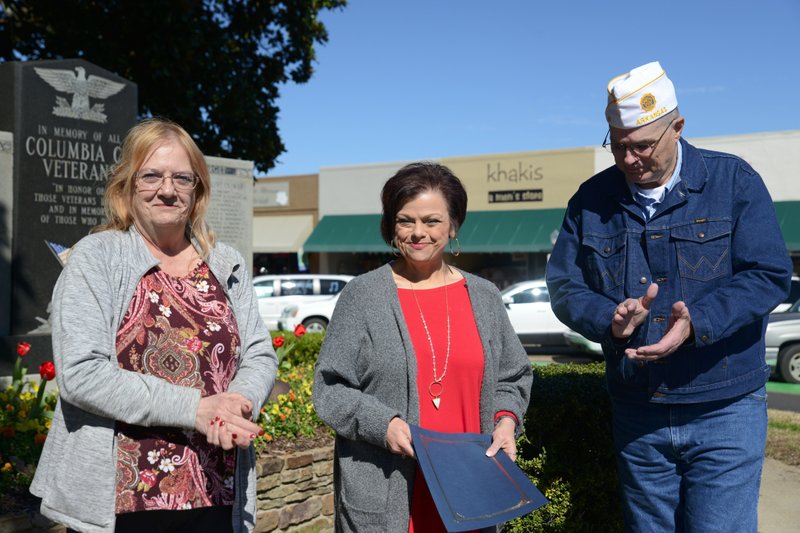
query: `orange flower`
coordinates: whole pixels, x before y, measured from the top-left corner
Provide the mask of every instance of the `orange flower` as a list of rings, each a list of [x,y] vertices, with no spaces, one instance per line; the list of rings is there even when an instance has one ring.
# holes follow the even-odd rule
[[[286,420],[286,418],[287,418],[285,414],[280,414],[280,419],[282,420]]]
[[[293,390],[290,389],[289,394],[289,398],[291,401],[295,401],[297,398]]]
[[[297,337],[301,337],[306,333],[306,329],[305,328],[302,324],[298,324],[295,328],[294,331],[294,335]]]
[[[283,346],[285,342],[285,338],[282,336],[276,336],[273,340],[273,346],[276,348]]]

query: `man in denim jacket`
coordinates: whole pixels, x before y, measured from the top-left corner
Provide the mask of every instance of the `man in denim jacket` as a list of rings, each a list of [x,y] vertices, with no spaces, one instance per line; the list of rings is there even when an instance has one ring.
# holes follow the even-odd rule
[[[776,218],[771,198],[760,176],[744,161],[733,155],[697,149],[680,138],[685,119],[679,114],[674,86],[656,61],[610,81],[607,111],[610,141],[603,144],[613,153],[616,164],[584,182],[571,199],[547,269],[547,279],[554,312],[566,325],[603,344],[607,383],[613,405],[613,424],[626,526],[628,531],[757,531],[757,505],[767,426],[765,383],[771,371],[765,362],[766,315],[788,294],[792,267]]]

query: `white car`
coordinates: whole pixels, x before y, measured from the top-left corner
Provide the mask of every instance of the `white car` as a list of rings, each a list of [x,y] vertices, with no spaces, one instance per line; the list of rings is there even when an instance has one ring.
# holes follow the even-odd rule
[[[522,344],[529,347],[554,346],[565,347],[564,334],[568,328],[555,315],[551,307],[548,289],[544,280],[531,280],[517,283],[506,288],[501,293],[510,321]]]
[[[270,331],[280,329],[278,323],[282,311],[289,305],[300,302],[324,301],[330,300],[332,296],[338,295],[344,287],[354,277],[347,275],[317,274],[287,274],[283,275],[267,275],[257,276],[253,278],[254,289],[258,298],[259,313]]]
[[[329,323],[339,296],[338,294],[318,300],[296,302],[285,307],[282,312],[277,325],[278,329],[284,331],[293,331],[297,326],[302,324],[308,332],[314,333],[315,332],[324,333]]]
[[[789,383],[800,383],[800,299],[785,312],[770,314],[765,336],[766,352],[766,361],[773,369],[775,375]]]

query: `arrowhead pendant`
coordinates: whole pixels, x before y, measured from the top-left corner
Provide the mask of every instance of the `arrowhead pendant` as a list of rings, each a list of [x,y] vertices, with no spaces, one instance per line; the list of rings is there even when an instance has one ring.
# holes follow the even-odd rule
[[[438,411],[440,404],[440,397],[433,397],[432,400],[434,406]]]

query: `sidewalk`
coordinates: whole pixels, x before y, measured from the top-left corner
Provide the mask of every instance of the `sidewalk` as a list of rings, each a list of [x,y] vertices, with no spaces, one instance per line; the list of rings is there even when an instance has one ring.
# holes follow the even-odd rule
[[[800,522],[800,467],[791,466],[766,457],[763,470],[759,502],[759,518],[758,533],[797,533]]]

